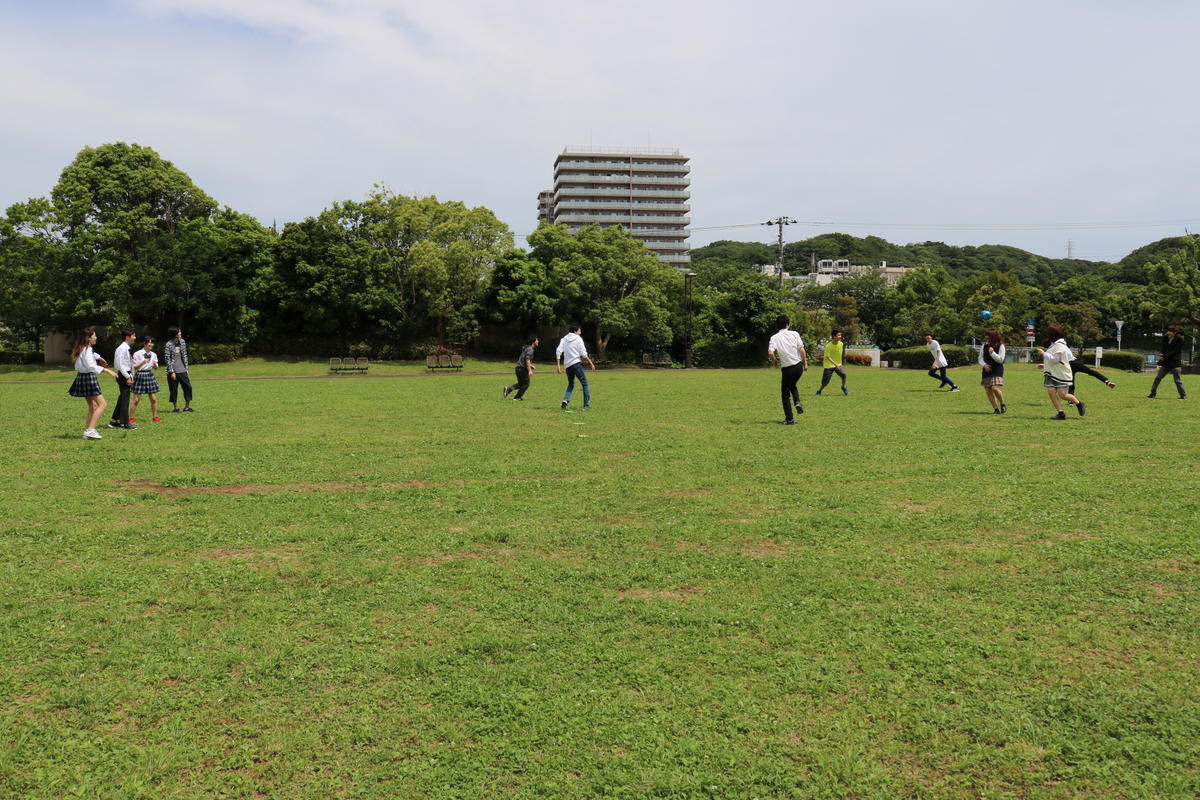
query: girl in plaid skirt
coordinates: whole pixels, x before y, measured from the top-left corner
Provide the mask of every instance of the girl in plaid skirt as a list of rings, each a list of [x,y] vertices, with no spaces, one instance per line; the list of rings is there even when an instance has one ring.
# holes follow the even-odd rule
[[[113,378],[117,378],[117,372],[107,368],[107,362],[94,354],[92,348],[97,338],[93,328],[85,327],[78,334],[72,352],[72,357],[75,362],[76,377],[69,391],[70,396],[85,398],[88,404],[88,408],[83,436],[86,439],[102,439],[95,427],[107,404],[103,396],[96,376],[103,371],[109,373]]]
[[[134,422],[137,407],[142,395],[149,395],[152,414],[152,421],[157,422],[161,421],[157,414],[157,395],[159,387],[152,371],[158,366],[158,358],[153,348],[154,340],[151,336],[145,336],[142,349],[133,354],[134,382],[132,388],[133,396],[129,422]]]

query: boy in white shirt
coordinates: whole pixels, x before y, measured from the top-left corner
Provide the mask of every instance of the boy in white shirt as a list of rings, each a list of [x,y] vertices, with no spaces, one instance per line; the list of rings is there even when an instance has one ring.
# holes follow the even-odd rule
[[[785,418],[780,424],[791,425],[795,424],[792,407],[793,402],[797,413],[804,413],[797,387],[798,382],[803,372],[807,356],[803,341],[797,332],[790,330],[790,322],[787,316],[781,314],[775,322],[779,330],[771,337],[768,347],[768,358],[781,368],[781,397]]]
[[[561,339],[556,351],[556,371],[562,373],[565,367],[568,383],[564,398],[561,403],[561,409],[567,409],[573,392],[575,380],[579,380],[584,396],[584,410],[590,409],[590,391],[583,364],[585,360],[594,371],[595,366],[587,352],[585,343],[580,335],[581,327],[578,323],[573,323],[568,326],[568,333]]]
[[[119,392],[119,396],[111,419],[108,428],[132,430],[136,427],[129,422],[129,413],[130,391],[133,381],[132,355],[130,346],[136,338],[136,332],[131,329],[124,329],[122,333],[123,341],[116,349],[114,356],[113,367],[117,373],[116,382]]]
[[[949,392],[958,392],[959,388],[947,375],[948,362],[942,350],[938,341],[934,338],[932,333],[925,333],[924,337],[933,358],[932,368],[928,371],[929,376],[940,380],[939,389],[946,384],[950,386]]]

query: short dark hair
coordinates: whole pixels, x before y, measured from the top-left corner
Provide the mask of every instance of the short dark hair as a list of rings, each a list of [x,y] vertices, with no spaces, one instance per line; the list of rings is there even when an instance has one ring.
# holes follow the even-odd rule
[[[1179,329],[1177,325],[1172,324],[1167,326],[1166,331],[1178,333]]]
[[[136,330],[132,328],[123,328],[121,331],[121,338],[124,339],[136,334]]]
[[[926,336],[932,338],[936,338],[933,333],[929,332],[926,332],[921,335]]]
[[[782,315],[777,316],[775,323],[778,329],[782,329],[788,327],[789,323],[789,319],[786,315]]]
[[[527,339],[527,344],[530,345],[534,344],[534,342],[538,341],[539,337],[535,334],[531,334]]]
[[[177,326],[172,326],[167,329],[167,339],[173,339],[180,332],[180,328]]]
[[[155,340],[151,335],[147,335],[143,337],[143,343],[154,344]]]
[[[1047,345],[1053,344],[1057,340],[1065,338],[1063,332],[1059,326],[1052,324],[1047,327],[1045,332]]]
[[[573,322],[568,325],[568,332],[581,332],[581,326],[578,322]]]
[[[843,332],[839,330],[833,330],[831,336],[834,337]]]

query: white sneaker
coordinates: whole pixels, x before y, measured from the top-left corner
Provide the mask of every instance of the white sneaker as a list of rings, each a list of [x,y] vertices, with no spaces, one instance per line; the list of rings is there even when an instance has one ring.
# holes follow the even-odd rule
[[[94,429],[87,429],[83,434],[83,438],[88,439],[102,439],[102,436]]]

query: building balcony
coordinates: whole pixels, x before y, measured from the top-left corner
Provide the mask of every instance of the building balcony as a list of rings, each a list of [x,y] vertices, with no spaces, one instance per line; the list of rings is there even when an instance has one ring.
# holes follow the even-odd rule
[[[634,212],[659,210],[685,212],[690,211],[690,206],[682,202],[672,203],[631,202],[627,200],[602,200],[566,199],[558,202],[555,207],[561,209],[599,208],[601,210],[629,209]]]
[[[666,164],[631,163],[627,161],[598,161],[594,162],[567,160],[556,162],[554,170],[556,176],[564,170],[619,170],[625,172],[649,172],[690,173],[690,167],[687,163]]]
[[[670,215],[651,215],[634,217],[627,213],[622,214],[612,213],[592,213],[575,211],[556,214],[555,222],[571,225],[585,225],[593,223],[621,223],[627,228],[631,224],[638,222],[675,222],[685,226],[690,224],[690,218]],[[631,233],[640,233],[643,231],[631,231]]]
[[[555,197],[566,195],[575,196],[617,196],[638,198],[643,197],[652,197],[674,198],[685,200],[690,198],[690,192],[672,187],[661,188],[657,189],[628,187],[623,188],[607,187],[598,188],[590,187],[567,186],[559,190]]]
[[[632,184],[646,184],[668,186],[688,186],[690,182],[689,178],[671,177],[660,177],[641,175],[591,175],[570,173],[556,177],[555,186],[555,191],[560,191],[564,184],[570,184],[585,183],[589,184],[600,183],[605,183],[628,186]]]

